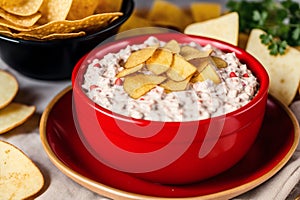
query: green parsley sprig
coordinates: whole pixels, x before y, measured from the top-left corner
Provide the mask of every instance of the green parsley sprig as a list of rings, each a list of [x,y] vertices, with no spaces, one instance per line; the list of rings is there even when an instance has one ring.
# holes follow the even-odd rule
[[[274,0],[248,1],[246,0],[229,0],[226,5],[230,11],[234,11],[239,13],[239,24],[240,32],[248,33],[254,28],[258,28],[263,30],[267,33],[260,36],[260,38],[262,43],[268,46],[271,55],[280,55],[284,54],[286,49],[287,45],[294,46],[300,46],[300,7],[299,3],[291,0],[284,0],[279,2]]]

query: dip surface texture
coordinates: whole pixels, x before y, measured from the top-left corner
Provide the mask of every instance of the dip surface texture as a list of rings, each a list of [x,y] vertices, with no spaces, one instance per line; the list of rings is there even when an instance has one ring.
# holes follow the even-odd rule
[[[227,62],[227,67],[215,69],[221,80],[221,83],[216,84],[210,79],[201,82],[189,83],[188,87],[185,91],[167,92],[162,87],[157,86],[141,97],[136,99],[131,98],[124,90],[122,85],[124,78],[116,78],[117,74],[124,69],[124,64],[132,52],[151,46],[159,45],[164,46],[166,42],[160,41],[154,37],[149,37],[144,43],[135,45],[130,45],[116,53],[110,53],[101,58],[97,58],[90,61],[84,76],[84,82],[82,86],[87,96],[93,101],[103,107],[116,113],[134,118],[157,121],[193,121],[222,115],[234,111],[248,103],[255,95],[258,89],[259,85],[256,78],[245,64],[241,63],[234,53],[225,53],[209,44],[205,46],[201,46],[194,42],[179,45],[187,45],[203,51],[213,49],[212,55],[219,57]],[[143,73],[143,68],[140,72]]]

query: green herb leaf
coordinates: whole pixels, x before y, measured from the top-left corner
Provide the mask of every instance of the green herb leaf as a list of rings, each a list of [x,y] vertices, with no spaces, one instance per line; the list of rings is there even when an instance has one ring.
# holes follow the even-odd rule
[[[240,32],[249,33],[254,28],[259,28],[265,31],[267,33],[260,36],[261,42],[266,45],[267,45],[271,55],[280,55],[284,54],[286,49],[287,45],[294,46],[300,45],[300,4],[292,0],[283,0],[279,2],[275,0],[247,1],[249,0],[229,0],[226,5],[230,11],[239,13],[239,20]]]

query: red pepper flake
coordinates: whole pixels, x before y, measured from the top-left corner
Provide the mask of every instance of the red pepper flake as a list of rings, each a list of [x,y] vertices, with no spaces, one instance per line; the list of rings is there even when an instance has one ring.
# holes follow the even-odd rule
[[[140,98],[140,100],[144,100],[144,98]]]
[[[243,74],[243,77],[249,77],[248,73],[244,73],[246,74]]]
[[[95,62],[94,67],[100,67],[102,66],[98,63],[96,63]]]
[[[121,86],[123,83],[123,81],[119,78],[118,77],[115,81],[115,85],[117,85]]]
[[[90,88],[90,90],[92,90],[96,88],[98,88],[98,86],[96,85],[91,85]]]
[[[237,77],[236,73],[234,72],[230,72],[229,75],[230,78]]]

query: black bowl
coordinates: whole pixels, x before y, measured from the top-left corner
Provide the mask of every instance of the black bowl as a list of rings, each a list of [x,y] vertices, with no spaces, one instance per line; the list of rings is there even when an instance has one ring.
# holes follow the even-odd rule
[[[99,43],[117,33],[121,25],[129,18],[133,11],[134,7],[134,0],[124,0],[121,10],[124,14],[107,27],[98,32],[81,37],[66,39],[60,39],[49,41],[33,41],[13,38],[4,36],[0,36],[0,57],[8,66],[29,77],[44,80],[57,80],[70,79],[73,68],[79,59],[85,54],[90,51],[99,44]]]

